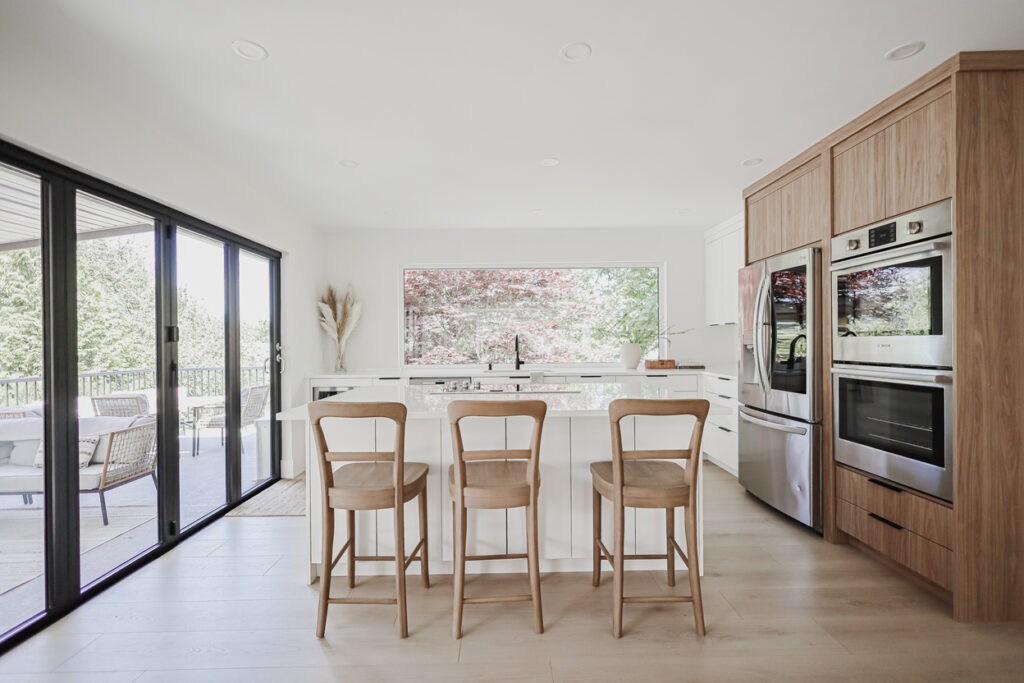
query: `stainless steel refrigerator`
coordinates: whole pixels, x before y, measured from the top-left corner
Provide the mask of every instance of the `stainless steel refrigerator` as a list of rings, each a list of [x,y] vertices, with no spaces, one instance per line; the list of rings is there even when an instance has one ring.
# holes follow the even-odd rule
[[[791,517],[821,531],[821,410],[820,323],[820,249],[803,249],[767,259],[739,271],[739,332],[740,354],[739,399],[739,482],[753,495]]]

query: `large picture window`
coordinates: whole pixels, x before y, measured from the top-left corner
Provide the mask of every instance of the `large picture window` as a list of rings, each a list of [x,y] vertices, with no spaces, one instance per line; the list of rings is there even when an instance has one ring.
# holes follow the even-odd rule
[[[622,343],[640,343],[645,357],[657,357],[660,315],[660,268],[652,266],[620,266],[616,267],[516,268],[408,268],[403,271],[404,313],[404,362],[409,365],[442,365],[508,363],[514,359],[514,338],[520,337],[520,357],[526,363],[605,363],[618,361]]]

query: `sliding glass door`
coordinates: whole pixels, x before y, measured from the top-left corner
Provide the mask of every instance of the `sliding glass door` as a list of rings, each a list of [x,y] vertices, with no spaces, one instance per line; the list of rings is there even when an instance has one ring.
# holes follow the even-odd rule
[[[272,477],[272,437],[270,405],[272,383],[276,381],[272,359],[275,352],[271,335],[272,308],[271,259],[243,250],[239,250],[239,294],[240,378],[241,488],[243,492]]]
[[[45,576],[44,479],[40,449],[43,433],[44,401],[41,182],[39,177],[0,163],[0,635],[45,610]]]
[[[273,416],[279,409],[279,253],[173,209],[0,141],[0,651],[69,610],[279,477],[280,440]]]
[[[178,409],[181,428],[179,437],[180,515],[183,528],[227,504],[226,391],[226,282],[225,269],[226,247],[223,242],[179,227],[176,231],[176,283],[178,331]]]
[[[114,202],[78,190],[75,201],[76,234],[78,383],[77,389],[78,451],[65,454],[79,475],[79,507],[80,583],[84,587],[159,543],[157,520],[157,421],[159,409],[156,380],[156,301],[155,218]]]

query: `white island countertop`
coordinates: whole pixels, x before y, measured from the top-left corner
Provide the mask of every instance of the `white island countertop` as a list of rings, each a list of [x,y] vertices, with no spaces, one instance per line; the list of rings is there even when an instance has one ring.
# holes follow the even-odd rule
[[[380,385],[360,387],[326,398],[325,402],[400,402],[407,406],[409,419],[444,417],[449,402],[457,400],[544,400],[548,405],[548,416],[607,416],[610,401],[620,398],[666,399],[674,397],[669,389],[638,382],[620,383],[561,384],[541,385],[522,384],[519,392],[492,391],[452,392],[441,391],[437,385]],[[305,404],[277,413],[278,420],[308,420],[308,414]]]

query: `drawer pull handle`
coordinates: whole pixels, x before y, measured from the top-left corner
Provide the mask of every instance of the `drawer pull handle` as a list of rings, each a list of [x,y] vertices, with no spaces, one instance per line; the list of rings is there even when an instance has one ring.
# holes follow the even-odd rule
[[[718,379],[720,380],[727,381],[731,381],[731,378],[723,377],[719,376]]]
[[[715,394],[720,398],[730,400],[732,400],[732,397],[730,396],[719,394]]]
[[[717,428],[723,431],[730,433],[732,432],[732,430],[725,427],[719,425],[715,425]]]
[[[903,490],[893,485],[879,480],[874,478],[868,478],[868,482],[878,486],[902,494]]]
[[[868,513],[870,517],[887,525],[897,530],[902,530],[903,527],[878,515],[874,513]]]
[[[601,378],[604,376],[600,375],[580,375],[581,378]]]

